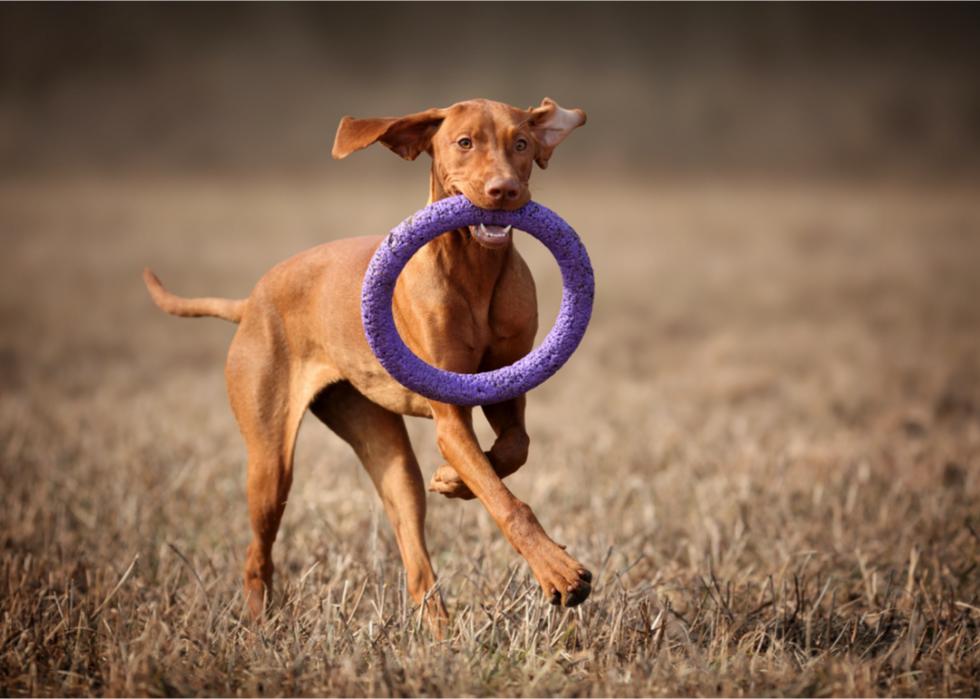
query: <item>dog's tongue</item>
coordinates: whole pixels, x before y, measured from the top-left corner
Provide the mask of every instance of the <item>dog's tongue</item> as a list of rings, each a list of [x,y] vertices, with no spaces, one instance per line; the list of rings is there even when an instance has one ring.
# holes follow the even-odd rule
[[[478,242],[487,247],[503,247],[509,242],[511,235],[511,226],[504,227],[500,226],[480,224],[480,225],[469,227],[471,233]]]

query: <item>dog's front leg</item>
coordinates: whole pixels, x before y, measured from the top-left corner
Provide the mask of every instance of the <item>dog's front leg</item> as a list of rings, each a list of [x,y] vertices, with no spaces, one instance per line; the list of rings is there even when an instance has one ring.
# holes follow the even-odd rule
[[[526,430],[524,417],[527,398],[523,395],[512,400],[501,403],[483,406],[483,411],[496,435],[495,441],[487,455],[491,462],[496,473],[502,478],[508,477],[527,462],[530,441]]]
[[[483,504],[513,547],[526,559],[545,594],[554,605],[560,603],[568,607],[577,605],[586,599],[590,592],[591,573],[569,555],[547,535],[529,506],[514,496],[505,485],[480,447],[472,427],[470,409],[436,402],[431,403],[436,424],[437,440],[440,451],[470,490]]]
[[[524,419],[526,400],[525,395],[517,398],[492,405],[483,406],[483,411],[495,433],[496,438],[490,450],[485,453],[497,475],[501,478],[508,477],[527,462],[530,439],[526,431]],[[456,471],[448,462],[440,466],[433,475],[428,490],[453,498],[467,500],[474,499],[474,495],[464,483]]]
[[[525,426],[526,395],[522,395],[513,399],[494,404],[483,406],[483,411],[496,436],[495,440],[489,451],[485,452],[497,475],[501,478],[508,477],[527,462],[530,441]],[[527,354],[532,349],[536,323],[526,321],[521,323],[522,333],[491,348],[481,364],[481,370],[491,370],[514,363]],[[453,498],[468,500],[475,497],[451,465],[447,463],[438,468],[430,481],[429,490]]]

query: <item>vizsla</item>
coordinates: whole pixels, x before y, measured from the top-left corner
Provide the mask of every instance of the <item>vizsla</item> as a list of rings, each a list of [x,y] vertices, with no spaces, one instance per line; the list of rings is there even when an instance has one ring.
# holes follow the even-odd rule
[[[577,605],[589,596],[591,574],[547,535],[528,505],[516,498],[501,480],[526,463],[529,441],[524,422],[525,397],[481,408],[497,436],[489,452],[482,451],[473,430],[471,409],[428,400],[397,383],[382,368],[367,344],[360,313],[360,290],[366,268],[382,237],[343,239],[316,247],[278,264],[263,276],[247,299],[181,298],[166,291],[148,268],[143,279],[160,309],[177,316],[216,316],[239,324],[226,363],[227,389],[248,453],[247,497],[253,534],[244,565],[244,589],[251,615],[260,617],[271,594],[273,574],[272,549],[291,485],[294,443],[301,418],[307,408],[352,446],[373,481],[395,533],[407,575],[407,589],[436,627],[447,618],[440,595],[428,594],[436,580],[424,539],[425,495],[421,472],[407,435],[403,415],[435,418],[438,446],[446,461],[435,473],[428,489],[452,498],[479,498],[515,550],[525,558],[553,604]],[[536,289],[528,268],[512,244],[510,230],[487,226],[449,231],[423,247],[408,263],[396,284],[393,305],[397,328],[410,349],[430,364],[456,372],[480,372],[513,363],[531,350],[537,327]],[[333,147],[333,158],[341,159],[378,141],[409,161],[425,151],[432,156],[429,202],[461,193],[480,208],[516,210],[530,200],[528,182],[534,162],[544,169],[556,146],[587,119],[582,110],[567,110],[546,97],[538,107],[526,110],[487,100],[472,100],[397,118],[341,119]]]

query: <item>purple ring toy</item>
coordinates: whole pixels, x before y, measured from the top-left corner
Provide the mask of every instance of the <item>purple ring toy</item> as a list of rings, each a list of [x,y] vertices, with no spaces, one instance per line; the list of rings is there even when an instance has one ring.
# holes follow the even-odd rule
[[[573,229],[551,210],[531,201],[516,211],[480,209],[460,195],[435,202],[414,214],[393,229],[378,248],[367,269],[362,288],[362,319],[369,346],[388,373],[406,387],[430,399],[461,406],[487,405],[512,399],[529,391],[551,376],[567,361],[582,339],[590,320],[594,298],[594,275],[585,247]],[[551,251],[559,265],[563,279],[563,295],[556,323],[541,345],[514,364],[491,371],[472,374],[450,372],[426,364],[406,346],[397,331],[392,312],[392,299],[396,281],[407,262],[423,245],[444,232],[479,223],[502,226],[510,225],[533,235]]]

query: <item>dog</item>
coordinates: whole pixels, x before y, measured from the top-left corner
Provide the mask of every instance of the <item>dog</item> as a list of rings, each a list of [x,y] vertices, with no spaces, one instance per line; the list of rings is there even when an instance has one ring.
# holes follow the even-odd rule
[[[530,440],[525,429],[525,396],[481,408],[497,437],[489,451],[483,452],[474,433],[471,409],[429,400],[405,388],[386,373],[368,346],[360,314],[360,292],[365,270],[383,237],[360,237],[323,244],[280,263],[263,276],[247,299],[181,298],[167,291],[147,267],[144,280],[155,305],[174,316],[214,316],[239,324],[229,350],[225,372],[230,403],[247,447],[247,498],[253,536],[244,563],[244,592],[250,616],[261,619],[271,597],[274,570],[272,550],[292,482],[294,443],[302,416],[308,409],[352,447],[372,479],[393,528],[406,573],[407,590],[435,628],[449,619],[441,595],[432,592],[436,581],[424,538],[425,494],[422,475],[405,430],[404,415],[435,419],[438,448],[445,459],[430,481],[429,490],[451,498],[479,499],[513,547],[524,557],[551,603],[575,607],[590,595],[592,574],[547,535],[529,506],[515,497],[502,481],[526,462]],[[467,373],[490,370],[513,363],[531,350],[538,324],[535,284],[527,266],[511,242],[511,230],[486,225],[445,232],[423,247],[405,266],[394,291],[393,312],[401,338],[422,360],[446,370]],[[537,108],[521,109],[495,101],[476,99],[395,118],[341,119],[331,153],[336,160],[379,142],[408,161],[425,152],[432,156],[428,203],[460,193],[481,208],[515,210],[530,201],[529,181],[534,163],[545,169],[556,147],[587,119],[582,109],[565,109],[546,97]]]

